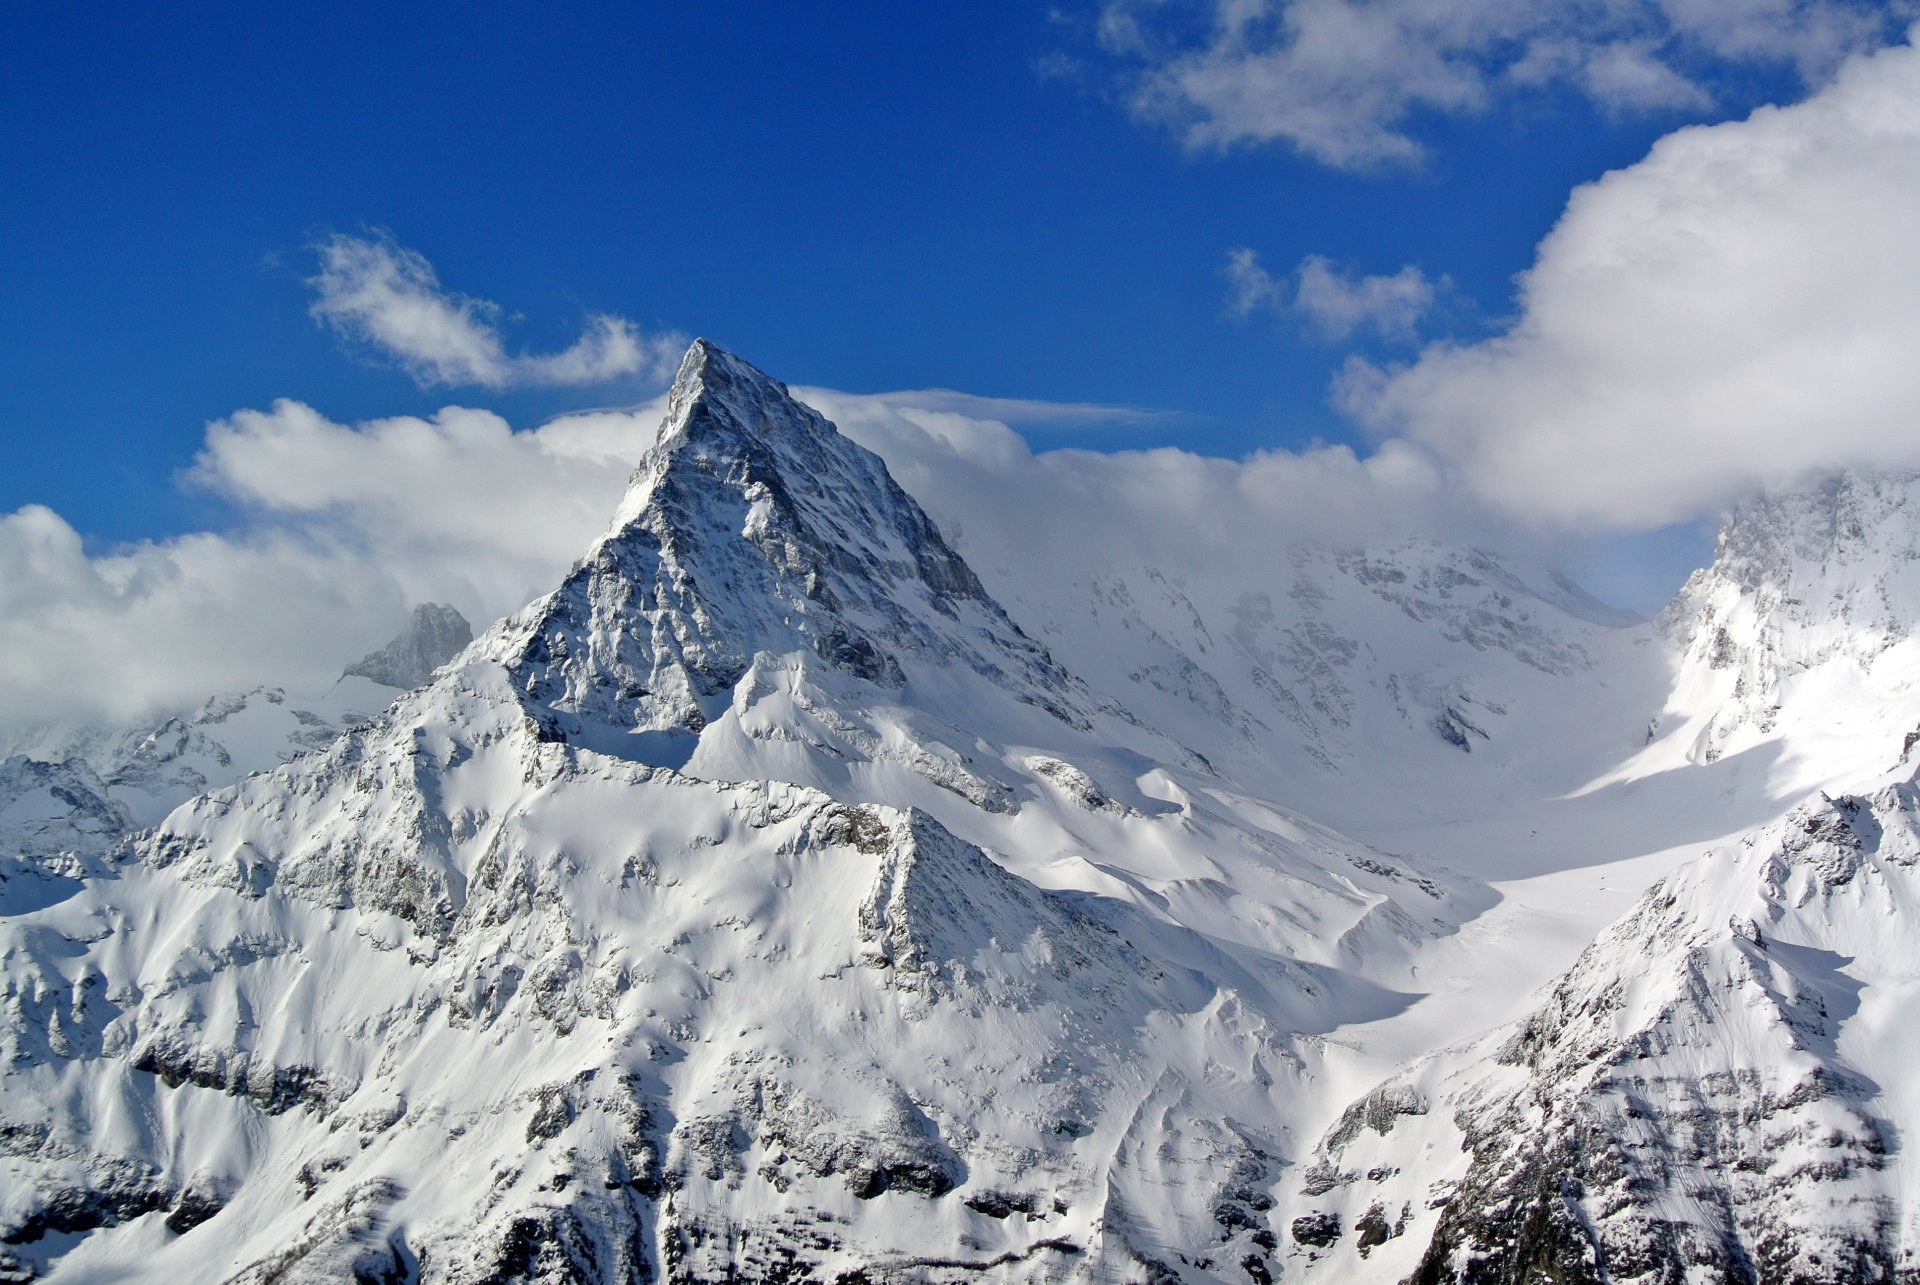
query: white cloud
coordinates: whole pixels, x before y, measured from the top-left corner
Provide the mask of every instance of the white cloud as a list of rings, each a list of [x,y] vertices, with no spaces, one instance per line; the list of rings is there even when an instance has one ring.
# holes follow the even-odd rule
[[[1204,456],[1173,447],[1113,452],[1072,449],[1036,453],[1005,423],[921,407],[898,395],[854,395],[807,387],[794,390],[855,440],[880,454],[901,484],[920,501],[995,592],[1044,595],[1048,585],[1101,570],[1152,565],[1222,589],[1228,599],[1271,577],[1276,552],[1304,545],[1353,545],[1420,536],[1494,545],[1519,541],[1514,528],[1460,505],[1427,455],[1402,443],[1390,443],[1364,459],[1346,446],[1259,452],[1243,460]]]
[[[384,238],[359,238],[337,233],[317,246],[321,271],[308,282],[317,291],[311,313],[349,339],[370,345],[394,359],[421,385],[479,385],[493,390],[526,385],[575,385],[599,383],[635,374],[657,379],[669,377],[686,340],[671,334],[644,337],[630,321],[604,313],[589,316],[584,334],[563,352],[547,355],[509,354],[497,327],[498,305],[444,290],[427,259]]]
[[[188,479],[244,505],[256,523],[293,524],[304,533],[356,548],[378,563],[434,565],[439,576],[454,576],[469,596],[516,604],[543,584],[547,572],[580,554],[611,513],[629,469],[651,440],[660,412],[658,399],[641,410],[574,413],[518,433],[491,411],[449,406],[430,418],[397,417],[348,426],[330,421],[305,404],[282,399],[267,412],[244,410],[211,425]]]
[[[1102,44],[1134,68],[1131,104],[1140,117],[1171,124],[1193,148],[1282,141],[1314,159],[1343,168],[1414,162],[1424,153],[1413,129],[1421,116],[1475,114],[1515,89],[1564,84],[1609,111],[1707,106],[1716,80],[1751,67],[1791,67],[1810,85],[1820,82],[1844,56],[1890,38],[1894,19],[1912,6],[1852,0],[1574,0],[1522,5],[1499,0],[1106,0],[1100,26]]]
[[[951,412],[967,418],[1013,425],[1026,424],[1102,426],[1131,426],[1162,422],[1181,417],[1179,413],[1127,406],[1092,403],[1057,402],[976,395],[948,389],[904,390],[877,395],[894,407]]]
[[[1355,276],[1340,269],[1324,256],[1308,255],[1288,277],[1275,277],[1264,268],[1253,250],[1242,247],[1229,252],[1226,273],[1232,288],[1228,308],[1240,316],[1264,309],[1300,317],[1325,338],[1341,341],[1364,329],[1386,339],[1409,339],[1436,301],[1438,289],[1416,265],[1406,265],[1392,275]]]
[[[1403,436],[1432,450],[1477,494],[1521,515],[1593,527],[1651,526],[1708,512],[1757,486],[1788,484],[1810,471],[1852,464],[1920,465],[1920,247],[1913,230],[1920,199],[1920,51],[1904,45],[1852,60],[1828,88],[1795,107],[1762,109],[1746,120],[1683,130],[1660,141],[1643,161],[1576,190],[1521,282],[1519,319],[1505,335],[1470,345],[1434,345],[1404,369],[1351,366],[1342,393],[1346,405],[1381,434]]]
[[[1597,40],[1544,34],[1528,41],[1522,53],[1502,71],[1505,80],[1518,88],[1544,89],[1562,83],[1572,86],[1609,115],[1618,116],[1638,111],[1661,110],[1700,111],[1712,107],[1713,97],[1706,88],[1678,70],[1663,53],[1662,42],[1644,38]]]
[[[26,720],[75,718],[130,718],[165,706],[189,704],[207,695],[310,672],[323,654],[353,655],[363,636],[350,623],[384,619],[397,622],[404,606],[379,579],[341,574],[341,559],[320,548],[272,535],[244,542],[197,534],[90,558],[76,532],[52,510],[30,505],[0,520],[0,731]]]
[[[190,534],[89,556],[74,529],[50,509],[34,505],[0,517],[0,726],[60,719],[127,720],[194,705],[210,695],[270,682],[308,693],[325,690],[346,663],[394,634],[416,601],[449,601],[481,626],[549,589],[603,528],[663,412],[659,400],[634,411],[570,415],[519,433],[490,412],[449,407],[430,419],[397,418],[346,427],[297,402],[279,401],[268,412],[244,411],[211,426],[190,478],[239,504],[245,520],[234,532]]]
[[[1236,316],[1244,317],[1261,310],[1286,308],[1286,281],[1272,275],[1259,260],[1257,253],[1248,247],[1238,247],[1228,251],[1226,275],[1232,288],[1228,303],[1229,311]]]

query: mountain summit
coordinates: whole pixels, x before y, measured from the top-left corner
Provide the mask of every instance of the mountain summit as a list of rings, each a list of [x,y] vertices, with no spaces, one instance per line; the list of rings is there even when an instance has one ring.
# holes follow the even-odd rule
[[[557,733],[621,754],[621,733],[696,734],[727,708],[740,681],[756,666],[780,667],[782,657],[804,656],[837,673],[897,693],[919,668],[960,666],[1071,722],[1072,684],[1050,657],[1015,626],[876,455],[848,439],[779,382],[706,340],[697,340],[683,360],[658,437],[639,464],[611,528],[555,591],[516,617],[492,648],[526,696],[548,710]]]
[[[375,683],[404,690],[424,684],[438,666],[447,662],[473,639],[470,623],[453,607],[435,602],[416,605],[405,628],[391,641],[344,669],[343,677],[364,677]]]

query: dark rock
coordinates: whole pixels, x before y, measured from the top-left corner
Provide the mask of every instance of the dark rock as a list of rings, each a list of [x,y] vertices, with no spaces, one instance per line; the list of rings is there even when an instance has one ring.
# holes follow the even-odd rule
[[[1045,1204],[1040,1196],[1032,1193],[1014,1192],[997,1189],[985,1189],[965,1196],[962,1201],[968,1208],[991,1218],[1004,1219],[1017,1212],[1032,1217],[1045,1213]]]
[[[1296,1242],[1318,1248],[1330,1246],[1340,1238],[1342,1231],[1339,1215],[1329,1212],[1315,1212],[1295,1218],[1291,1225],[1291,1235]]]
[[[1355,1222],[1356,1244],[1363,1257],[1373,1248],[1394,1237],[1397,1233],[1393,1225],[1387,1219],[1384,1208],[1376,1202]]]
[[[189,1184],[165,1220],[166,1227],[176,1235],[183,1234],[218,1214],[225,1205],[225,1199],[218,1190],[209,1184]]]

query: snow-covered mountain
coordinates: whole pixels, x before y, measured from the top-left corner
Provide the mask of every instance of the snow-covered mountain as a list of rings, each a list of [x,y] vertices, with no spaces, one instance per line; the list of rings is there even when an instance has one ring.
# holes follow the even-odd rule
[[[471,625],[454,607],[437,603],[423,603],[416,606],[404,630],[392,640],[345,668],[342,678],[362,677],[383,686],[404,690],[425,684],[437,667],[446,662],[473,640]]]
[[[14,1279],[557,1281],[860,1280],[1910,1280],[1915,1211],[1901,1168],[1903,1021],[1914,1003],[1909,876],[1920,845],[1911,765],[1892,770],[1920,713],[1898,659],[1916,617],[1901,574],[1916,540],[1898,478],[1853,478],[1737,513],[1715,561],[1657,622],[1631,623],[1545,570],[1430,543],[1284,551],[1254,580],[1045,552],[983,580],[879,461],[743,360],[697,342],[609,527],[555,589],[437,664],[469,631],[431,608],[318,703],[262,690],[129,737],[100,737],[1,768],[0,1268]]]
[[[1315,1054],[1304,1036],[1395,1001],[1366,972],[1469,910],[1477,897],[1234,789],[1190,752],[1093,694],[1015,626],[879,464],[743,362],[697,344],[614,526],[556,591],[484,635],[433,681],[319,752],[183,805],[109,874],[55,905],[9,919],[8,1238],[20,1265],[80,1274],[128,1263],[267,1279],[420,1273],[426,1279],[720,1279],[730,1263],[899,1277],[989,1267],[1042,1278],[1242,1270],[1274,1247],[1260,1210],[1290,1144],[1277,1109]]]
[[[1523,1021],[1426,1060],[1354,1101],[1327,1133],[1287,1203],[1307,1277],[1424,1281],[1609,1280],[1907,1281],[1920,1275],[1920,1204],[1901,1152],[1903,1126],[1920,1107],[1911,1070],[1914,985],[1920,974],[1920,788],[1910,767],[1873,783],[1864,795],[1823,796],[1660,881],[1592,944]]]
[[[1401,767],[1462,753],[1499,751],[1514,710],[1595,671],[1631,617],[1606,608],[1546,571],[1524,576],[1490,553],[1411,540],[1375,548],[1298,548],[1275,560],[1267,576],[1251,582],[1152,566],[1105,566],[1078,580],[1053,575],[1021,588],[1014,605],[1070,667],[1161,727],[1176,729],[1215,761],[1234,764],[1239,774],[1278,782],[1297,772],[1375,779],[1389,760]]]
[[[1890,700],[1898,700],[1920,683],[1920,495],[1920,473],[1841,472],[1807,488],[1761,497],[1738,507],[1724,524],[1713,564],[1693,575],[1660,620],[1685,659],[1661,728],[1684,728],[1688,754],[1703,763],[1755,746],[1777,733],[1801,742],[1852,738]]]
[[[0,761],[0,859],[19,860],[32,867],[68,865],[67,858],[97,856],[117,846],[133,826],[125,807],[112,798],[105,783],[80,758],[54,763],[16,755]]]

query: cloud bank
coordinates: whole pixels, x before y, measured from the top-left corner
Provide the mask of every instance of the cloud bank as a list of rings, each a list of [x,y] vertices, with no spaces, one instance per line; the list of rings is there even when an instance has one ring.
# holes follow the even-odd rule
[[[566,416],[518,433],[491,412],[450,408],[429,419],[393,418],[356,426],[333,423],[300,402],[279,401],[269,411],[244,411],[211,426],[189,478],[238,504],[244,519],[233,532],[195,533],[89,556],[78,533],[52,510],[32,505],[0,518],[0,728],[65,719],[125,721],[196,705],[210,695],[272,682],[306,694],[325,690],[345,664],[393,635],[419,600],[450,601],[476,622],[489,622],[550,588],[605,524],[659,418],[660,408]]]
[[[1062,568],[1150,564],[1258,584],[1277,550],[1305,543],[1363,544],[1415,535],[1507,548],[1538,542],[1541,527],[1614,531],[1691,519],[1755,489],[1844,464],[1919,465],[1920,250],[1910,232],[1920,201],[1920,53],[1902,46],[1852,60],[1807,102],[1669,136],[1644,161],[1577,190],[1523,280],[1509,331],[1476,344],[1434,344],[1399,368],[1352,363],[1340,387],[1344,405],[1379,436],[1371,455],[1339,445],[1224,461],[1171,448],[1117,453],[1031,450],[1007,422],[1125,422],[1120,408],[990,400],[940,390],[876,395],[800,390],[852,436],[879,451],[996,590],[1030,589]],[[452,407],[435,414],[344,425],[293,401],[213,423],[188,480],[234,503],[237,527],[91,554],[67,522],[39,505],[0,518],[0,728],[45,718],[130,719],[265,681],[319,691],[353,658],[391,635],[417,600],[451,601],[480,625],[549,588],[603,527],[658,423],[661,405],[570,416],[517,432],[493,412]],[[1319,314],[1356,331],[1393,315],[1395,278],[1312,277],[1313,261],[1277,280],[1248,255],[1251,304]],[[483,315],[432,287],[442,321]],[[433,283],[423,263],[400,275]]]
[[[1820,83],[1844,57],[1894,37],[1893,20],[1910,6],[1853,0],[1613,0],[1519,4],[1492,0],[1110,0],[1101,8],[1100,43],[1132,67],[1130,102],[1137,117],[1173,127],[1191,148],[1216,148],[1279,141],[1320,162],[1346,169],[1415,162],[1424,154],[1413,129],[1421,117],[1473,114],[1514,93],[1558,87],[1583,95],[1607,112],[1708,107],[1717,81],[1756,69],[1791,68],[1809,85]]]
[[[604,528],[665,411],[659,399],[637,409],[569,415],[517,432],[491,411],[450,407],[434,415],[342,424],[286,399],[212,424],[187,480],[238,505],[240,526],[89,555],[72,526],[43,506],[0,517],[0,735],[41,719],[125,721],[194,706],[212,694],[273,682],[300,694],[325,690],[344,664],[387,639],[418,600],[450,601],[481,627],[551,588]],[[1427,456],[1392,444],[1363,460],[1347,447],[1261,454],[1239,462],[1169,448],[1108,454],[1086,451],[1032,452],[1006,419],[1059,424],[1114,419],[1115,408],[974,399],[942,391],[865,395],[795,389],[856,439],[876,450],[996,589],[1032,588],[1032,577],[1147,563],[1224,578],[1264,575],[1275,548],[1306,542],[1353,542],[1420,533],[1480,538],[1487,524],[1458,512]]]
[[[446,291],[426,258],[383,237],[364,238],[336,234],[317,245],[321,270],[308,283],[316,292],[311,314],[346,338],[390,356],[421,385],[476,385],[494,390],[533,385],[587,385],[638,374],[656,380],[668,378],[686,341],[678,335],[643,336],[632,322],[605,313],[589,316],[584,334],[563,352],[547,355],[509,354],[497,325],[501,309],[494,303]]]
[[[1411,365],[1390,371],[1354,362],[1339,386],[1342,404],[1376,433],[1430,449],[1476,496],[1526,518],[1589,528],[1651,527],[1712,512],[1748,492],[1844,465],[1920,466],[1920,243],[1913,234],[1920,203],[1920,51],[1903,45],[1850,61],[1827,89],[1792,107],[1762,109],[1745,120],[1682,130],[1661,140],[1643,161],[1576,190],[1520,283],[1518,319],[1506,333],[1482,343],[1432,345]]]

